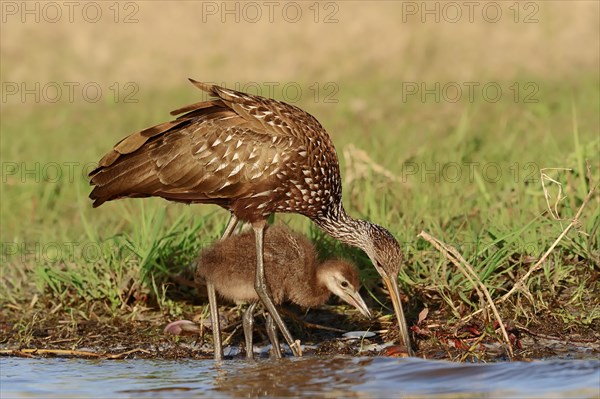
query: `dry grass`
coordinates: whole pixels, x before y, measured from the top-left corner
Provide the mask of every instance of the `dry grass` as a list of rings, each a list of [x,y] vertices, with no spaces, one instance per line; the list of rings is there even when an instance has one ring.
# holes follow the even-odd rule
[[[500,328],[508,350],[509,357],[512,359],[514,356],[514,351],[503,321],[493,300],[486,286],[482,283],[474,269],[454,247],[445,244],[436,238],[423,231],[418,235],[429,242],[454,264],[467,279],[476,291],[482,303],[485,299],[492,310]],[[488,306],[482,306],[481,309],[485,310]]]
[[[7,16],[7,22],[2,24],[2,81],[19,82],[76,81],[136,81],[143,87],[180,86],[186,76],[232,85],[237,82],[340,82],[348,80],[415,81],[480,81],[484,79],[513,79],[516,75],[550,79],[576,75],[585,70],[593,70],[599,63],[599,3],[592,1],[558,1],[530,2],[540,6],[534,16],[539,23],[514,23],[515,11],[509,8],[513,2],[500,2],[503,16],[498,23],[486,23],[481,14],[485,2],[475,11],[473,24],[463,17],[458,23],[437,22],[431,17],[421,24],[420,15],[412,16],[405,13],[406,2],[377,1],[366,4],[359,2],[328,2],[338,8],[320,9],[319,22],[335,10],[336,23],[315,23],[311,2],[300,2],[303,16],[298,23],[287,23],[279,13],[274,13],[274,22],[270,24],[265,7],[262,18],[255,23],[245,22],[243,16],[238,24],[231,15],[224,24],[220,15],[206,15],[203,23],[203,4],[212,2],[181,1],[177,2],[146,1],[137,3],[136,23],[114,23],[109,3],[102,3],[103,18],[97,23],[88,23],[76,13],[73,24],[63,17],[59,22],[21,23],[19,16]],[[521,9],[518,18],[522,20],[535,10]],[[234,7],[243,3],[229,2],[229,7]]]

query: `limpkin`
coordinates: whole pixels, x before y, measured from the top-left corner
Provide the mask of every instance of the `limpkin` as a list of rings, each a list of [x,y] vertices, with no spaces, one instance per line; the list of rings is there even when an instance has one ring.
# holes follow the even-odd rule
[[[189,79],[196,86],[214,98],[171,111],[177,118],[126,137],[100,160],[97,168],[90,172],[91,184],[95,186],[90,194],[94,208],[107,201],[128,197],[158,196],[168,200],[186,203],[210,203],[219,205],[232,213],[222,238],[229,237],[239,220],[251,224],[255,233],[257,258],[255,289],[266,309],[270,313],[295,355],[299,355],[298,349],[272,302],[265,280],[263,257],[263,233],[268,216],[277,212],[297,213],[308,217],[327,233],[342,242],[362,249],[369,257],[388,289],[399,325],[400,337],[410,353],[410,341],[401,303],[397,281],[402,255],[398,242],[385,228],[367,221],[355,219],[347,214],[342,204],[342,188],[337,154],[328,133],[314,117],[296,106],[275,100],[243,93]],[[207,286],[210,303],[216,303],[214,287]],[[211,305],[211,314],[217,316],[217,309]],[[217,330],[216,345],[221,344]],[[219,352],[215,350],[215,358],[221,358]],[[217,319],[213,319],[213,326],[218,326]]]
[[[266,228],[264,236],[264,264],[266,283],[272,296],[273,303],[277,305],[288,301],[305,308],[315,307],[324,304],[332,293],[351,305],[367,317],[371,317],[369,310],[359,292],[360,285],[357,268],[348,262],[338,259],[334,259],[318,263],[316,249],[307,238],[283,225],[277,224]],[[243,326],[246,344],[246,353],[248,358],[253,358],[252,332],[254,310],[259,298],[254,288],[256,251],[254,233],[250,230],[217,242],[211,246],[203,249],[198,259],[196,273],[197,280],[212,284],[218,293],[223,297],[237,303],[244,302],[250,303],[243,315]],[[276,332],[271,317],[267,314],[267,333],[272,344],[273,352],[276,357],[282,357]]]

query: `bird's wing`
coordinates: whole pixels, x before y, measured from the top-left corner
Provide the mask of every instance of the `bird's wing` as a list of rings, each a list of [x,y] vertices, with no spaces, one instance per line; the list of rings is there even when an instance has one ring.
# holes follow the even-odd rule
[[[306,158],[308,152],[315,153],[334,146],[316,118],[297,107],[277,101],[191,80],[193,84],[215,98],[183,107],[172,112],[178,119],[157,125],[133,134],[123,139],[99,161],[98,167],[90,173],[91,184],[96,186],[90,195],[96,207],[106,201],[123,197],[135,197],[158,196],[177,201],[222,203],[250,193],[257,194],[271,190],[276,176],[285,181],[285,176],[278,176],[292,153]],[[335,158],[335,150],[325,155]]]
[[[214,85],[204,83],[189,79],[195,86],[216,98],[210,102],[227,108],[243,119],[245,124],[249,127],[258,131],[263,131],[267,134],[286,135],[302,139],[308,136],[314,135],[318,132],[324,132],[323,126],[311,115],[298,107],[272,99],[240,92]],[[206,107],[206,102],[200,102],[172,111],[172,115],[181,115],[179,119],[193,118]]]
[[[141,148],[149,141],[172,132],[184,129],[190,126],[194,120],[200,121],[205,120],[226,120],[231,116],[232,112],[220,101],[206,101],[206,102],[194,104],[194,115],[189,117],[180,118],[151,127],[127,136],[116,144],[111,151],[104,155],[98,163],[98,167],[90,172],[89,176],[92,177],[103,169],[109,167],[118,160],[121,156],[133,153]]]
[[[115,145],[113,149],[100,160],[97,168],[90,172],[90,178],[101,170],[110,166],[118,160],[120,156],[133,153],[144,146],[146,142],[151,141],[157,137],[181,130],[193,123],[208,120],[212,120],[217,125],[226,127],[235,126],[252,130],[270,136],[286,136],[295,137],[303,141],[317,131],[325,132],[319,122],[311,115],[299,108],[292,105],[271,99],[239,92],[213,85],[203,83],[190,79],[193,84],[210,95],[218,98],[193,104],[171,111],[171,115],[180,115],[177,119],[154,126],[128,136]]]
[[[245,127],[243,123],[228,123],[227,117],[215,118],[203,119],[180,124],[176,121],[167,123],[130,136],[116,145],[114,149],[101,160],[100,165],[91,175],[91,183],[95,186],[90,196],[94,201],[95,207],[109,200],[125,197],[157,196],[176,201],[225,203],[234,199],[252,196],[272,190],[277,184],[282,168],[303,145],[292,137],[268,134]],[[151,134],[145,133],[152,129]]]

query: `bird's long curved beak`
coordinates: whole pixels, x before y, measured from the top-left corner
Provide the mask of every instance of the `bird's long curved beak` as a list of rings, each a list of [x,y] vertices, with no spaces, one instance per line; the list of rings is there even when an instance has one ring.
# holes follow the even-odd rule
[[[398,320],[400,336],[403,341],[402,343],[407,349],[409,356],[413,356],[411,345],[410,338],[406,321],[404,314],[399,292],[398,284],[397,283],[396,278],[390,278],[389,276],[383,275],[382,278],[389,292],[392,302],[397,320]]]
[[[346,298],[344,298],[347,302],[356,308],[362,314],[368,318],[372,318],[372,315],[366,304],[361,296],[358,291],[352,291],[350,292],[346,292]]]

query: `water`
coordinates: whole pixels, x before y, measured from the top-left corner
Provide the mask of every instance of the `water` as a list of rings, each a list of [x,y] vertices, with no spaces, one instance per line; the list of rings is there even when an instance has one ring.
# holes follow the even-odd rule
[[[336,357],[308,357],[299,359],[286,359],[278,361],[260,360],[255,361],[233,360],[219,364],[208,360],[130,360],[98,361],[88,360],[0,358],[0,398],[148,398],[241,397],[288,397],[292,396],[337,398],[343,397],[378,398],[581,398],[600,398],[600,360],[572,360],[478,364],[464,364],[414,359]]]

